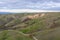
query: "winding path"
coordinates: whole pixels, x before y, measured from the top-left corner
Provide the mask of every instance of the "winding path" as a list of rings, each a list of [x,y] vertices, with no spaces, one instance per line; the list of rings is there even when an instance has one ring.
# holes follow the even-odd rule
[[[15,30],[7,30],[10,31],[14,31],[19,33],[25,36],[29,36],[31,34],[25,34],[22,32]],[[34,36],[31,37],[35,40],[39,40]]]

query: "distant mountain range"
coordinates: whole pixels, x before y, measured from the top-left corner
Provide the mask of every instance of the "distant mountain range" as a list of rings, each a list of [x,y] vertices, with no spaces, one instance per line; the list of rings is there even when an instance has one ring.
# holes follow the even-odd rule
[[[0,14],[13,14],[10,12],[0,12]]]

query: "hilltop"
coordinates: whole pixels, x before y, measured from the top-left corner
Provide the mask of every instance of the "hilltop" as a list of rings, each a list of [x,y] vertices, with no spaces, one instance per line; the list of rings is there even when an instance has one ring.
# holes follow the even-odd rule
[[[42,12],[40,13],[22,13],[18,14],[20,13],[14,14],[4,14],[0,15],[0,40],[60,40],[60,12],[44,12],[46,13]]]

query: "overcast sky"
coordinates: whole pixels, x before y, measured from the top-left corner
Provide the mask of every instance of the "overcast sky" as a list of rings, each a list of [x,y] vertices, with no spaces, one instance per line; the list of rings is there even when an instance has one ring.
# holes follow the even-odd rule
[[[60,0],[0,0],[0,9],[28,9],[41,10],[60,10]]]

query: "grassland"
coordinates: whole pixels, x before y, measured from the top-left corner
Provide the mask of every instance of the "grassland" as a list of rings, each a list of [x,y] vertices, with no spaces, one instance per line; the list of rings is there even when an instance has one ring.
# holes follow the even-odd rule
[[[0,15],[0,40],[60,40],[60,12],[46,12],[46,13],[19,13],[19,14],[2,14]],[[45,14],[44,16],[40,17],[41,16],[41,14]],[[38,14],[38,16],[36,16],[36,17],[34,15],[37,15]],[[28,16],[29,16],[29,17]],[[34,16],[34,17],[33,17]],[[33,18],[32,17],[33,17]],[[35,18],[34,17],[35,17]]]

